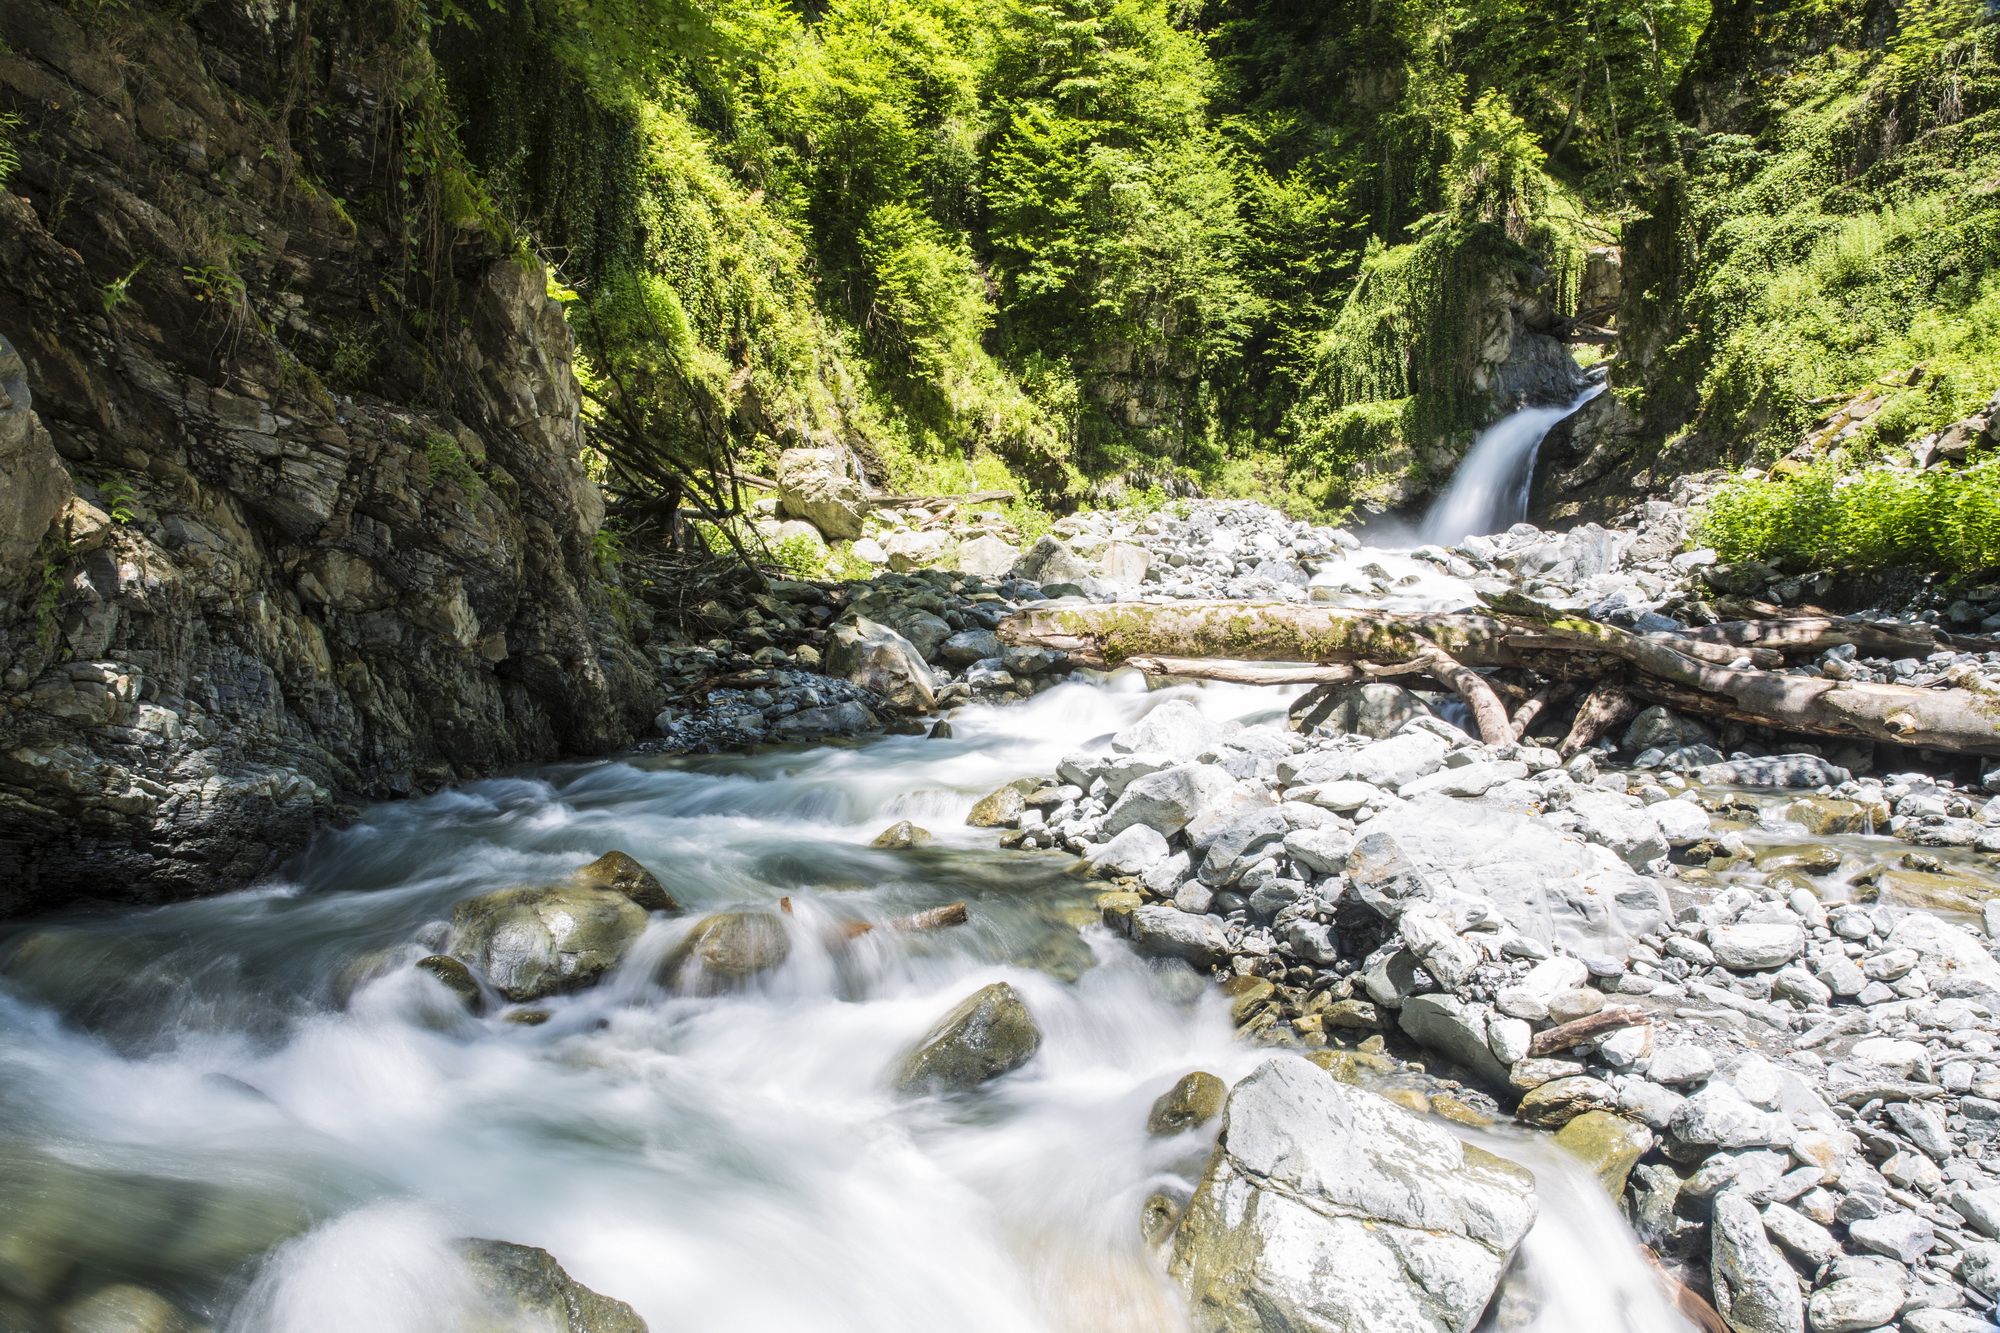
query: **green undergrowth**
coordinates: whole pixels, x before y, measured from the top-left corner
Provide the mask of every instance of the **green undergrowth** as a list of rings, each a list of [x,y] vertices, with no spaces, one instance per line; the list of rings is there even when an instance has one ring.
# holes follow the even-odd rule
[[[1727,561],[1769,560],[1791,570],[1853,570],[1881,567],[1931,572],[1971,573],[2000,566],[2000,459],[1956,471],[1940,469],[1923,472],[1880,466],[1851,467],[1836,457],[1787,479],[1739,479],[1720,490],[1697,515],[1693,535]]]

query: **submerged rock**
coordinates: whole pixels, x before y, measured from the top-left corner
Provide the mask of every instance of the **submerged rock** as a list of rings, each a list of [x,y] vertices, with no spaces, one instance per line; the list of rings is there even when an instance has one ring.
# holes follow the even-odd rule
[[[1042,1035],[1022,999],[1012,986],[1003,982],[990,985],[969,996],[932,1028],[905,1057],[891,1079],[897,1091],[909,1097],[967,1091],[1025,1065],[1039,1047]]]
[[[445,952],[485,977],[493,987],[512,1001],[527,1001],[591,985],[615,968],[647,923],[646,911],[624,894],[614,890],[569,886],[509,889],[462,901],[454,909]]]
[[[716,913],[701,919],[669,953],[657,973],[664,984],[675,987],[690,987],[705,992],[724,989],[782,965],[790,955],[790,937],[783,919],[774,913]]]
[[[54,1325],[58,1333],[197,1333],[198,1325],[164,1297],[147,1288],[128,1283],[119,1283],[100,1288],[89,1295],[66,1305],[55,1313]]]
[[[622,894],[647,911],[660,911],[676,915],[684,909],[647,868],[626,853],[614,850],[574,872],[570,882],[579,886],[608,889]]]
[[[460,1242],[459,1249],[487,1307],[467,1320],[463,1333],[599,1333],[648,1333],[648,1326],[629,1305],[590,1289],[569,1276],[551,1254],[538,1248],[474,1237]]]
[[[1223,1136],[1176,1234],[1170,1272],[1187,1287],[1197,1327],[1217,1333],[1319,1333],[1323,1330],[1395,1330],[1416,1333],[1465,1333],[1485,1309],[1537,1210],[1532,1177],[1519,1167],[1459,1142],[1448,1131],[1374,1095],[1335,1081],[1304,1061],[1284,1056],[1260,1067],[1230,1093]]]
[[[1572,1119],[1555,1134],[1556,1142],[1574,1155],[1596,1175],[1614,1201],[1622,1197],[1629,1173],[1638,1160],[1653,1144],[1654,1136],[1645,1126],[1625,1117],[1601,1110],[1590,1110]]]

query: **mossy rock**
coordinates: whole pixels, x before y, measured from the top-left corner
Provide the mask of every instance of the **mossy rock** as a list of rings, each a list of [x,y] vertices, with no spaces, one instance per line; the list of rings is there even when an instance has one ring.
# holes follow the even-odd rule
[[[566,884],[558,887],[509,889],[462,901],[454,909],[445,953],[459,960],[510,1000],[524,1002],[592,985],[615,968],[647,923],[646,911],[623,892]]]
[[[658,976],[666,985],[679,987],[687,984],[708,992],[733,987],[754,976],[781,966],[789,956],[791,941],[784,919],[774,913],[717,913],[701,919],[664,959]]]
[[[1822,845],[1785,845],[1762,849],[1756,854],[1755,863],[1759,870],[1771,873],[1783,870],[1793,870],[1815,875],[1829,874],[1839,869],[1842,862],[1842,853],[1834,848]]]
[[[466,1008],[475,1015],[483,1014],[486,1006],[483,992],[476,977],[462,961],[448,955],[432,955],[417,960],[415,967],[432,975],[448,990],[465,1004]]]
[[[1802,826],[1815,837],[1869,833],[1888,824],[1889,812],[1886,807],[1876,803],[1865,804],[1833,798],[1813,796],[1795,800],[1786,810],[1787,817]]]
[[[1399,1067],[1391,1057],[1375,1052],[1326,1048],[1310,1052],[1305,1058],[1327,1072],[1338,1081],[1360,1086],[1365,1076],[1384,1076],[1399,1073]]]
[[[629,1305],[590,1289],[569,1276],[551,1254],[538,1248],[482,1238],[461,1240],[458,1246],[485,1306],[465,1322],[462,1333],[515,1333],[526,1328],[548,1333],[648,1333],[648,1326]]]
[[[904,819],[892,825],[874,838],[868,846],[875,849],[905,849],[923,846],[933,841],[934,834]]]
[[[1614,1200],[1621,1198],[1630,1172],[1639,1159],[1653,1145],[1653,1134],[1646,1126],[1606,1110],[1595,1109],[1586,1111],[1565,1123],[1555,1134],[1555,1141],[1590,1169]]]
[[[611,851],[575,872],[571,878],[572,883],[580,886],[606,889],[623,894],[646,911],[658,911],[678,916],[684,909],[655,876],[635,859],[621,851]]]
[[[1986,902],[2000,896],[2000,883],[1954,872],[1933,873],[1885,868],[1878,873],[1873,886],[1879,901],[1900,906],[1929,910],[1978,914]]]
[[[82,1298],[71,1302],[56,1312],[53,1326],[62,1333],[206,1333],[207,1327],[190,1318],[160,1294],[147,1288],[128,1283],[119,1283],[102,1287]]]
[[[1038,1049],[1043,1037],[1021,997],[1011,985],[1003,982],[986,986],[965,999],[927,1032],[902,1060],[891,1078],[894,1089],[908,1097],[968,1091],[1025,1065]]]
[[[977,827],[996,827],[1014,822],[1026,808],[1026,795],[1042,786],[1038,779],[1021,779],[999,788],[976,803],[966,818],[966,824]]]
[[[1207,1124],[1220,1113],[1227,1094],[1227,1085],[1218,1077],[1205,1071],[1194,1071],[1183,1076],[1154,1102],[1148,1118],[1148,1133],[1157,1137],[1168,1137]]]

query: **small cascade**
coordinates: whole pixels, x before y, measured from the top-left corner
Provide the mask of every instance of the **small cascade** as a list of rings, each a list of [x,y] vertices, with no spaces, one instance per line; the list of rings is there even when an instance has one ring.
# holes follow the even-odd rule
[[[1525,518],[1535,462],[1540,444],[1551,429],[1604,390],[1602,384],[1592,385],[1566,406],[1524,408],[1505,417],[1481,433],[1423,522],[1423,540],[1443,545],[1457,544],[1469,535],[1484,535],[1502,531]]]

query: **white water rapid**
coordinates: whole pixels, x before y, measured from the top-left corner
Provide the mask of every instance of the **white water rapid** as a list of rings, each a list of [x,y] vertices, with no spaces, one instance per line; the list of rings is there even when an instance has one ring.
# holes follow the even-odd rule
[[[1422,525],[1423,541],[1444,545],[1458,544],[1467,536],[1497,533],[1525,519],[1538,449],[1550,430],[1604,390],[1602,385],[1592,385],[1566,406],[1524,408],[1505,417],[1479,434],[1445,490],[1434,502]]]
[[[150,1283],[228,1333],[447,1333],[465,1297],[450,1238],[476,1234],[547,1248],[580,1282],[633,1305],[656,1333],[1176,1333],[1188,1316],[1139,1230],[1140,1204],[1158,1187],[1198,1179],[1211,1135],[1146,1136],[1150,1102],[1189,1069],[1237,1079],[1270,1055],[1235,1041],[1221,997],[1188,974],[1156,970],[1089,920],[1090,889],[1058,854],[997,851],[991,833],[962,824],[973,799],[1178,696],[1215,715],[1281,722],[1280,692],[1231,687],[1149,692],[1130,675],[1060,686],[1016,707],[964,709],[953,740],[899,738],[683,760],[620,760],[555,767],[378,808],[315,846],[292,884],[168,907],[40,924],[16,935],[0,986],[0,1180],[0,1280]],[[793,902],[795,946],[785,967],[756,990],[710,998],[673,996],[650,984],[651,966],[692,917],[654,924],[621,972],[599,987],[551,1002],[540,1027],[467,1017],[426,974],[405,966],[353,986],[376,950],[423,951],[412,939],[475,891],[554,879],[612,847],[651,865],[692,911]],[[1480,1140],[1527,1163],[1539,1178],[1542,1216],[1525,1247],[1506,1333],[1681,1333],[1598,1185],[1540,1137],[1508,1134]],[[897,1102],[883,1071],[946,1009],[978,986],[1003,977],[1020,989],[1047,1035],[1030,1065],[969,1098]],[[963,898],[972,923],[926,936],[877,930],[837,956],[817,943],[834,921],[883,918]],[[939,834],[916,851],[871,851],[868,839],[906,816]]]

